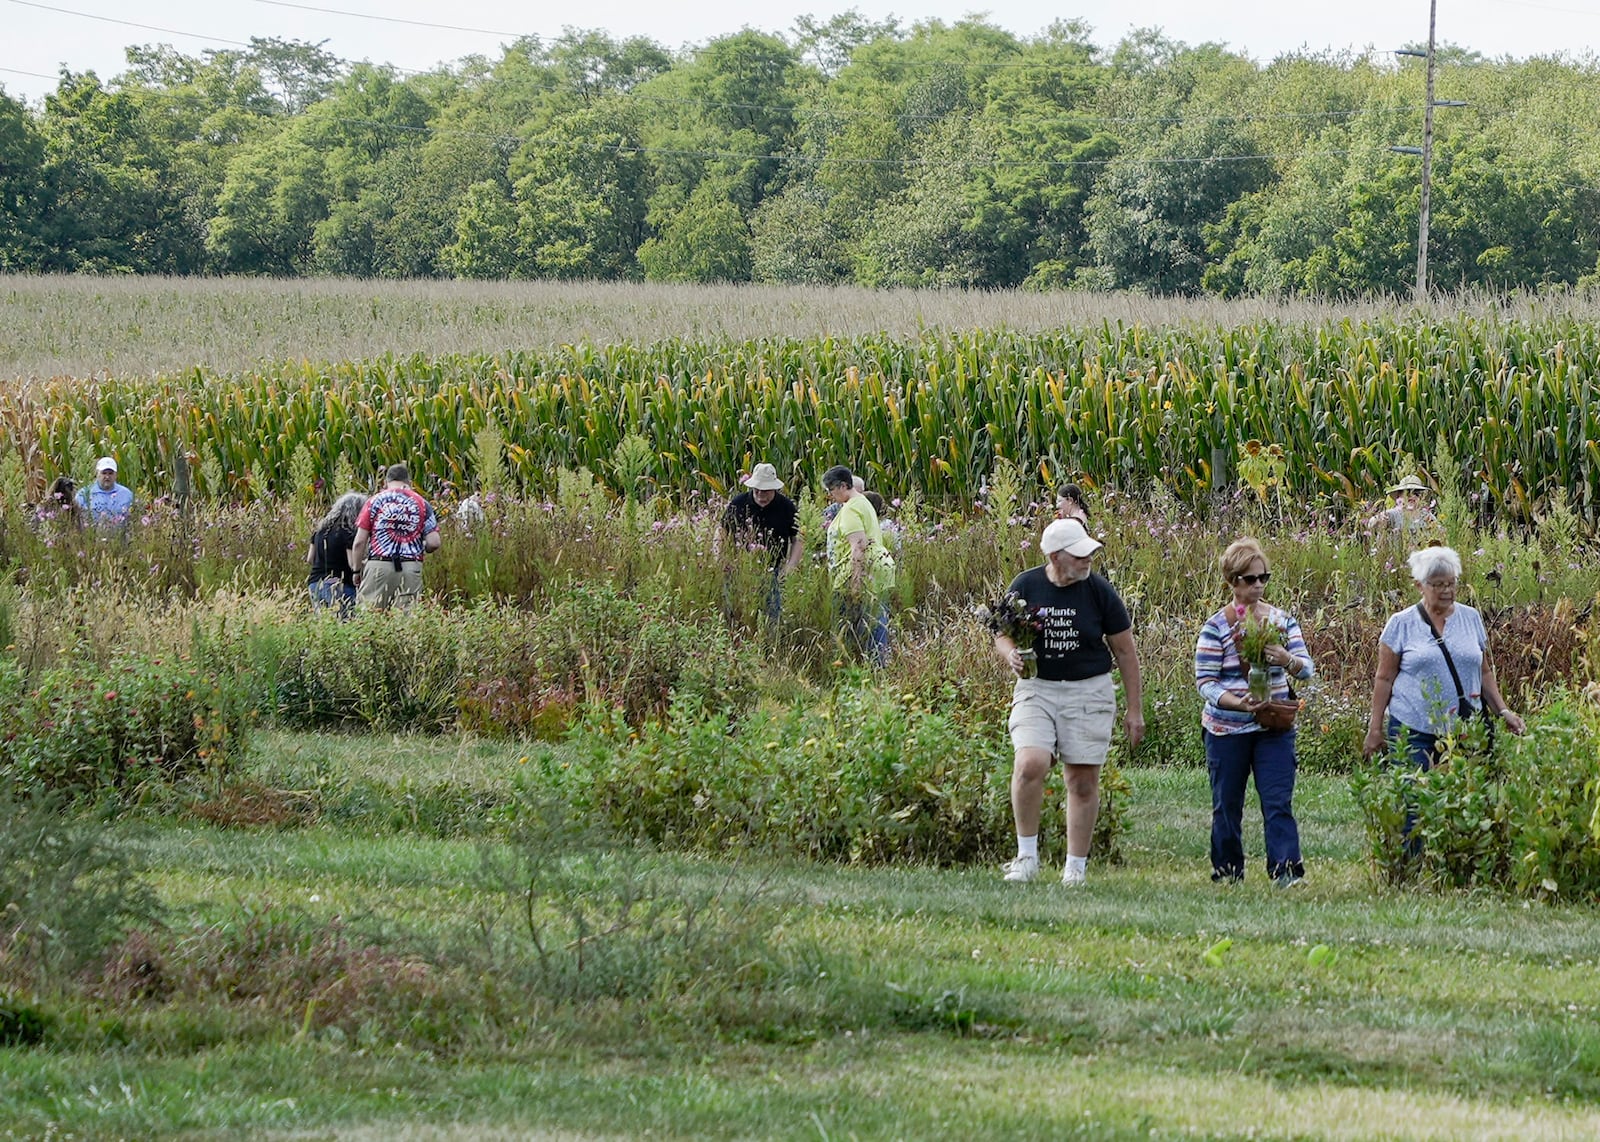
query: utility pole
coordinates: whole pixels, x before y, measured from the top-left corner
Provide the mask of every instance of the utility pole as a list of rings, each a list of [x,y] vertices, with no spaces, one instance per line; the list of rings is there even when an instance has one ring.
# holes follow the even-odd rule
[[[1465,107],[1465,100],[1435,100],[1436,19],[1437,0],[1430,0],[1429,33],[1425,52],[1408,49],[1396,50],[1395,55],[1425,58],[1425,94],[1423,139],[1421,148],[1409,146],[1391,146],[1390,150],[1397,153],[1420,155],[1422,161],[1418,245],[1414,291],[1414,301],[1420,305],[1428,300],[1428,262],[1433,141],[1433,115],[1435,107]]]
[[[1430,17],[1426,56],[1425,100],[1418,245],[1414,300],[1419,306],[1428,300],[1428,258],[1433,137],[1436,10],[1437,0],[1430,0]]]

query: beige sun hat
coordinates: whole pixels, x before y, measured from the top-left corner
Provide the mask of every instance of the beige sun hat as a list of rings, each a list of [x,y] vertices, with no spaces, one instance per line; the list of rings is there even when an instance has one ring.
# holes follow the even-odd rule
[[[751,474],[740,481],[746,486],[754,490],[779,490],[784,487],[784,483],[777,475],[775,466],[769,463],[760,463],[755,466]]]
[[[1389,495],[1405,491],[1417,491],[1426,492],[1430,489],[1414,474],[1406,476],[1396,484],[1387,489]]]

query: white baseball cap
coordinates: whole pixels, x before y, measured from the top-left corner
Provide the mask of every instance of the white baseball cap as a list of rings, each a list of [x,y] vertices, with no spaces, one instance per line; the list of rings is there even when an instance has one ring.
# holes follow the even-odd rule
[[[98,460],[95,470],[97,474],[104,471],[109,470],[114,473],[118,471],[118,466],[116,460],[110,456],[105,456]]]
[[[1039,544],[1041,551],[1047,555],[1057,551],[1065,551],[1070,555],[1081,558],[1090,556],[1104,545],[1089,535],[1081,522],[1074,518],[1056,520],[1049,524],[1043,532]]]

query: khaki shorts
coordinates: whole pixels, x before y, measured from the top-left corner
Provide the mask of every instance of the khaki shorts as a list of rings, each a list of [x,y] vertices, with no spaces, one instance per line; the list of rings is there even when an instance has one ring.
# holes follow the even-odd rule
[[[1034,678],[1016,680],[1008,724],[1014,749],[1045,749],[1066,764],[1100,766],[1106,761],[1115,721],[1116,703],[1115,686],[1111,673],[1083,680],[1057,681]]]

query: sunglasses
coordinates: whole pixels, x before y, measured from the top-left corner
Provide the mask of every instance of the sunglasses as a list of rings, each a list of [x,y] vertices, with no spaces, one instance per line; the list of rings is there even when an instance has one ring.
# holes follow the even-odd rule
[[[1254,585],[1258,583],[1265,584],[1269,582],[1271,577],[1272,572],[1265,572],[1258,574],[1240,574],[1236,580],[1247,585]]]

